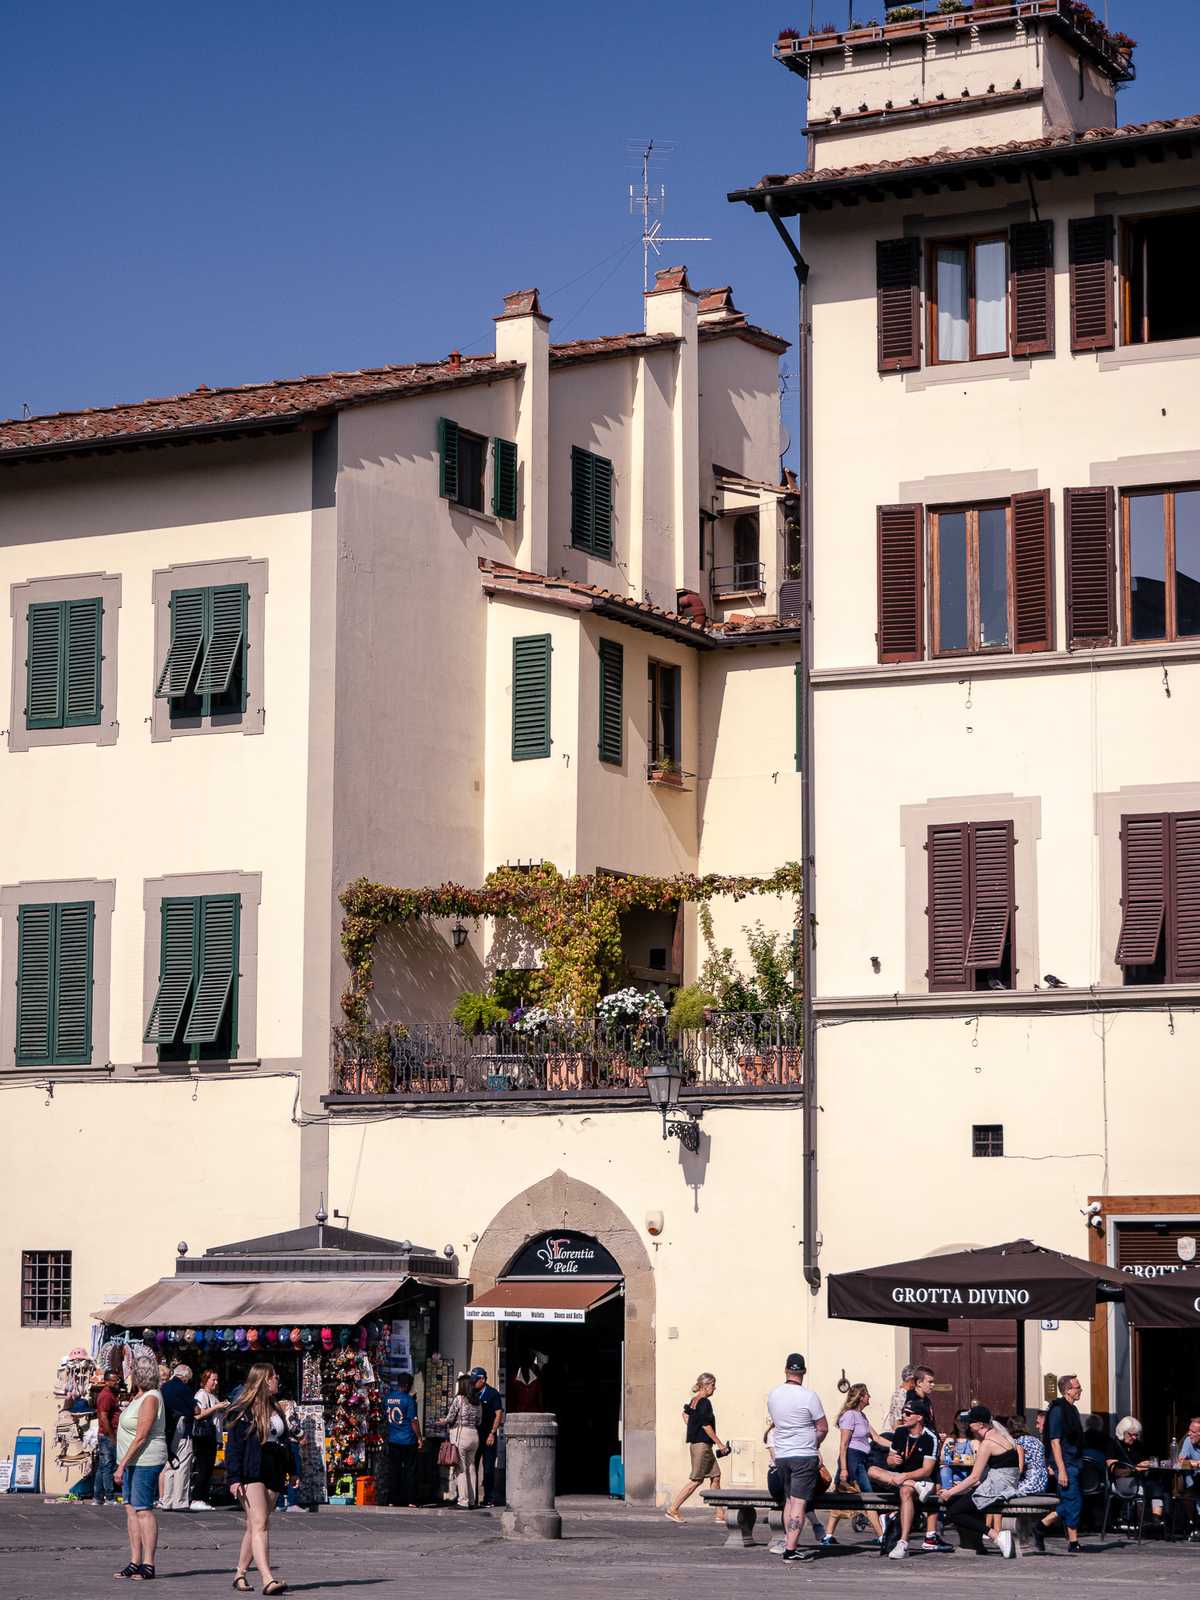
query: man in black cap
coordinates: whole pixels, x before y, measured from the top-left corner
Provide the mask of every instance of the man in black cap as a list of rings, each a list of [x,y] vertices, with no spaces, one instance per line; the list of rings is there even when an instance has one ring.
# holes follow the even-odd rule
[[[799,1539],[804,1526],[806,1510],[812,1503],[818,1486],[821,1445],[828,1433],[828,1424],[821,1400],[806,1384],[806,1365],[802,1354],[792,1353],[787,1357],[784,1382],[771,1390],[767,1400],[767,1408],[773,1430],[772,1446],[785,1497],[784,1520],[786,1547],[782,1557],[785,1562],[807,1560],[818,1555],[814,1548],[798,1549]]]
[[[900,1501],[898,1540],[889,1536],[896,1524],[892,1521],[880,1553],[895,1559],[904,1559],[908,1554],[908,1543],[918,1502],[932,1487],[938,1449],[938,1437],[926,1426],[924,1412],[911,1394],[903,1403],[899,1424],[893,1436],[893,1445],[887,1456],[887,1467],[870,1466],[867,1471],[871,1481],[883,1488],[896,1488]],[[926,1548],[937,1551],[942,1541],[927,1536]]]

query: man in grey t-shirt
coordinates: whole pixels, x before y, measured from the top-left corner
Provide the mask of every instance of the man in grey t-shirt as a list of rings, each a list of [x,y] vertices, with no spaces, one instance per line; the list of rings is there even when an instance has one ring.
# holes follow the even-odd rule
[[[802,1354],[794,1353],[787,1357],[784,1382],[772,1389],[768,1397],[767,1406],[773,1429],[772,1448],[785,1495],[784,1519],[786,1546],[783,1556],[784,1561],[806,1560],[815,1557],[816,1549],[798,1549],[807,1509],[814,1499],[818,1481],[820,1447],[828,1432],[828,1424],[821,1400],[806,1384],[806,1366]]]

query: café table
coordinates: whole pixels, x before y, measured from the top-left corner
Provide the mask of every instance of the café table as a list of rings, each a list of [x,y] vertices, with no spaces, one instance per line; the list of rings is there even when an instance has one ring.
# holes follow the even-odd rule
[[[1153,1485],[1160,1485],[1160,1493],[1164,1503],[1162,1520],[1166,1539],[1170,1541],[1178,1537],[1176,1509],[1185,1495],[1191,1492],[1187,1487],[1186,1479],[1194,1475],[1192,1471],[1169,1459],[1150,1459],[1143,1471],[1147,1481],[1147,1497],[1151,1502],[1155,1497]],[[1187,1537],[1190,1527],[1182,1536]]]

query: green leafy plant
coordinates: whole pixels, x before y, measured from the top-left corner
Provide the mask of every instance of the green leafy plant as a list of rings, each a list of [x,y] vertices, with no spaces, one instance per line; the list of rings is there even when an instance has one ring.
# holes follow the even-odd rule
[[[888,24],[919,20],[923,14],[914,5],[900,5],[887,11],[886,20]]]
[[[542,981],[541,971],[535,968],[509,968],[496,971],[489,987],[489,992],[494,1001],[508,1012],[531,1005],[538,996]]]
[[[942,14],[953,14],[966,12],[969,8],[965,0],[938,0],[938,12]]]
[[[508,1011],[493,998],[491,994],[464,991],[458,997],[451,1011],[451,1017],[460,1027],[465,1034],[476,1035],[489,1031],[508,1019]]]
[[[707,1019],[706,1013],[718,1006],[717,997],[700,983],[693,983],[677,990],[668,1017],[668,1028],[672,1037],[677,1037],[680,1033],[698,1030],[705,1026]]]

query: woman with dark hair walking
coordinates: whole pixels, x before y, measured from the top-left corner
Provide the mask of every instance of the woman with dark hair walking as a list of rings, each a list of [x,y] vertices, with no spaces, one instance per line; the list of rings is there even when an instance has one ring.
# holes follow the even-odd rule
[[[246,1576],[252,1560],[264,1581],[263,1596],[283,1594],[288,1585],[272,1573],[269,1549],[269,1518],[281,1492],[286,1488],[291,1462],[288,1424],[276,1398],[280,1383],[273,1367],[264,1363],[251,1367],[236,1403],[230,1408],[225,1467],[228,1488],[244,1509],[246,1520],[233,1586],[238,1592],[252,1592]]]

